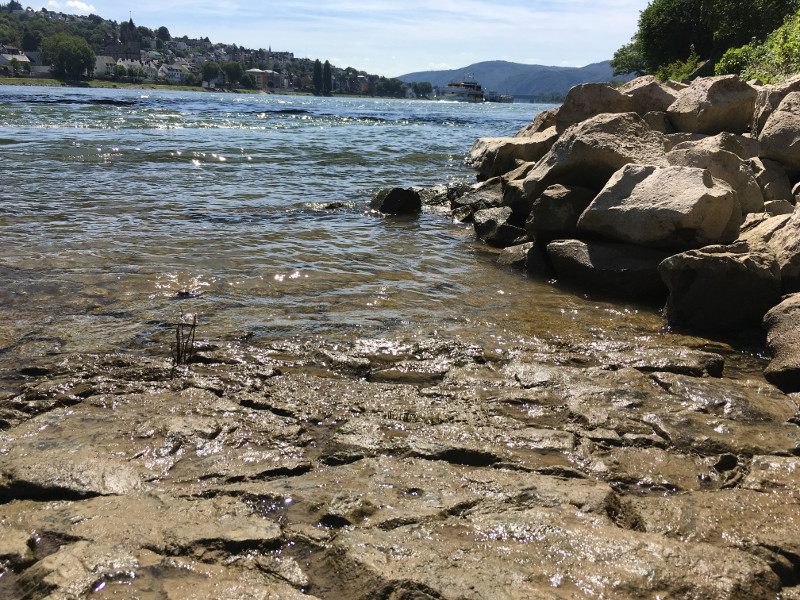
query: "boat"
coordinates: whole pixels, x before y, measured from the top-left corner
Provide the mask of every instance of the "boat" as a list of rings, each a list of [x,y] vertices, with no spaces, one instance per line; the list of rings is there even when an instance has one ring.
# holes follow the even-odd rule
[[[478,103],[484,102],[484,93],[482,88],[471,75],[465,75],[464,79],[460,81],[454,81],[439,90],[439,100]]]
[[[486,93],[485,98],[486,102],[507,103],[514,103],[514,96],[510,94],[500,94],[495,91],[490,91]]]

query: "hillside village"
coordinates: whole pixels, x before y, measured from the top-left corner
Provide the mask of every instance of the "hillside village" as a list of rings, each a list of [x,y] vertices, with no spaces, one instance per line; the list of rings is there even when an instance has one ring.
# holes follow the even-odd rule
[[[10,13],[25,18],[41,17],[66,24],[110,25],[101,44],[96,43],[93,78],[125,81],[161,83],[217,88],[235,83],[245,87],[267,91],[285,92],[314,91],[314,72],[316,60],[295,57],[292,52],[243,48],[235,44],[213,43],[208,38],[198,39],[183,37],[172,38],[164,26],[155,31],[135,26],[132,20],[119,24],[94,15],[72,15],[54,11],[13,8]],[[342,69],[326,63],[325,74],[330,73],[330,81],[322,87],[326,93],[381,95],[416,97],[415,85],[349,68]],[[40,60],[38,50],[21,49],[0,40],[0,67],[17,76],[49,78],[52,70]],[[242,66],[240,77],[235,81],[221,68],[214,70],[213,66],[236,63]],[[129,31],[135,35],[125,35]]]

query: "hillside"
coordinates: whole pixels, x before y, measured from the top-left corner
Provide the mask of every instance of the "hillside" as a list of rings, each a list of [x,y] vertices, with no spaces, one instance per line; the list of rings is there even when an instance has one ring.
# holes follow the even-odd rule
[[[443,86],[454,80],[462,79],[465,73],[472,75],[485,89],[512,94],[518,97],[539,97],[550,94],[564,94],[573,86],[581,83],[610,81],[613,77],[609,60],[588,65],[580,68],[531,65],[501,61],[487,61],[452,70],[426,71],[411,73],[397,77],[403,82],[419,82],[428,81],[434,86]]]

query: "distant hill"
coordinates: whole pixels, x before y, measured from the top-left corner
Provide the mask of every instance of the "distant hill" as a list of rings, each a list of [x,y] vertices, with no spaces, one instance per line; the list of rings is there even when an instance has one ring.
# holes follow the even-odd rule
[[[396,78],[406,82],[419,82],[428,81],[434,86],[443,86],[455,80],[462,80],[465,74],[472,75],[485,89],[505,93],[524,98],[533,99],[549,95],[564,95],[573,86],[581,83],[602,82],[610,81],[613,77],[609,60],[588,65],[580,68],[531,65],[501,61],[485,61],[454,70],[425,71],[406,74]],[[619,77],[628,81],[632,76]]]

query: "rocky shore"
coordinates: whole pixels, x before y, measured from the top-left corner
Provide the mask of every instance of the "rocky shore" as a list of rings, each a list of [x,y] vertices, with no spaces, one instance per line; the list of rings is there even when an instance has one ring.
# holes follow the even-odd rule
[[[800,599],[800,416],[797,377],[798,258],[800,217],[792,192],[800,167],[791,163],[787,129],[799,80],[773,88],[726,78],[702,79],[680,92],[644,77],[620,89],[590,84],[573,90],[560,110],[541,115],[517,137],[478,141],[472,155],[483,184],[417,194],[385,192],[374,203],[390,212],[419,209],[420,200],[445,207],[491,244],[503,247],[500,262],[624,296],[666,303],[666,318],[676,326],[721,331],[766,323],[771,363],[719,341],[680,335],[659,339],[544,339],[501,351],[458,340],[375,339],[336,345],[308,340],[245,348],[202,341],[185,366],[171,360],[123,354],[54,357],[23,370],[0,399],[0,598],[357,599],[405,600],[635,598]]]

